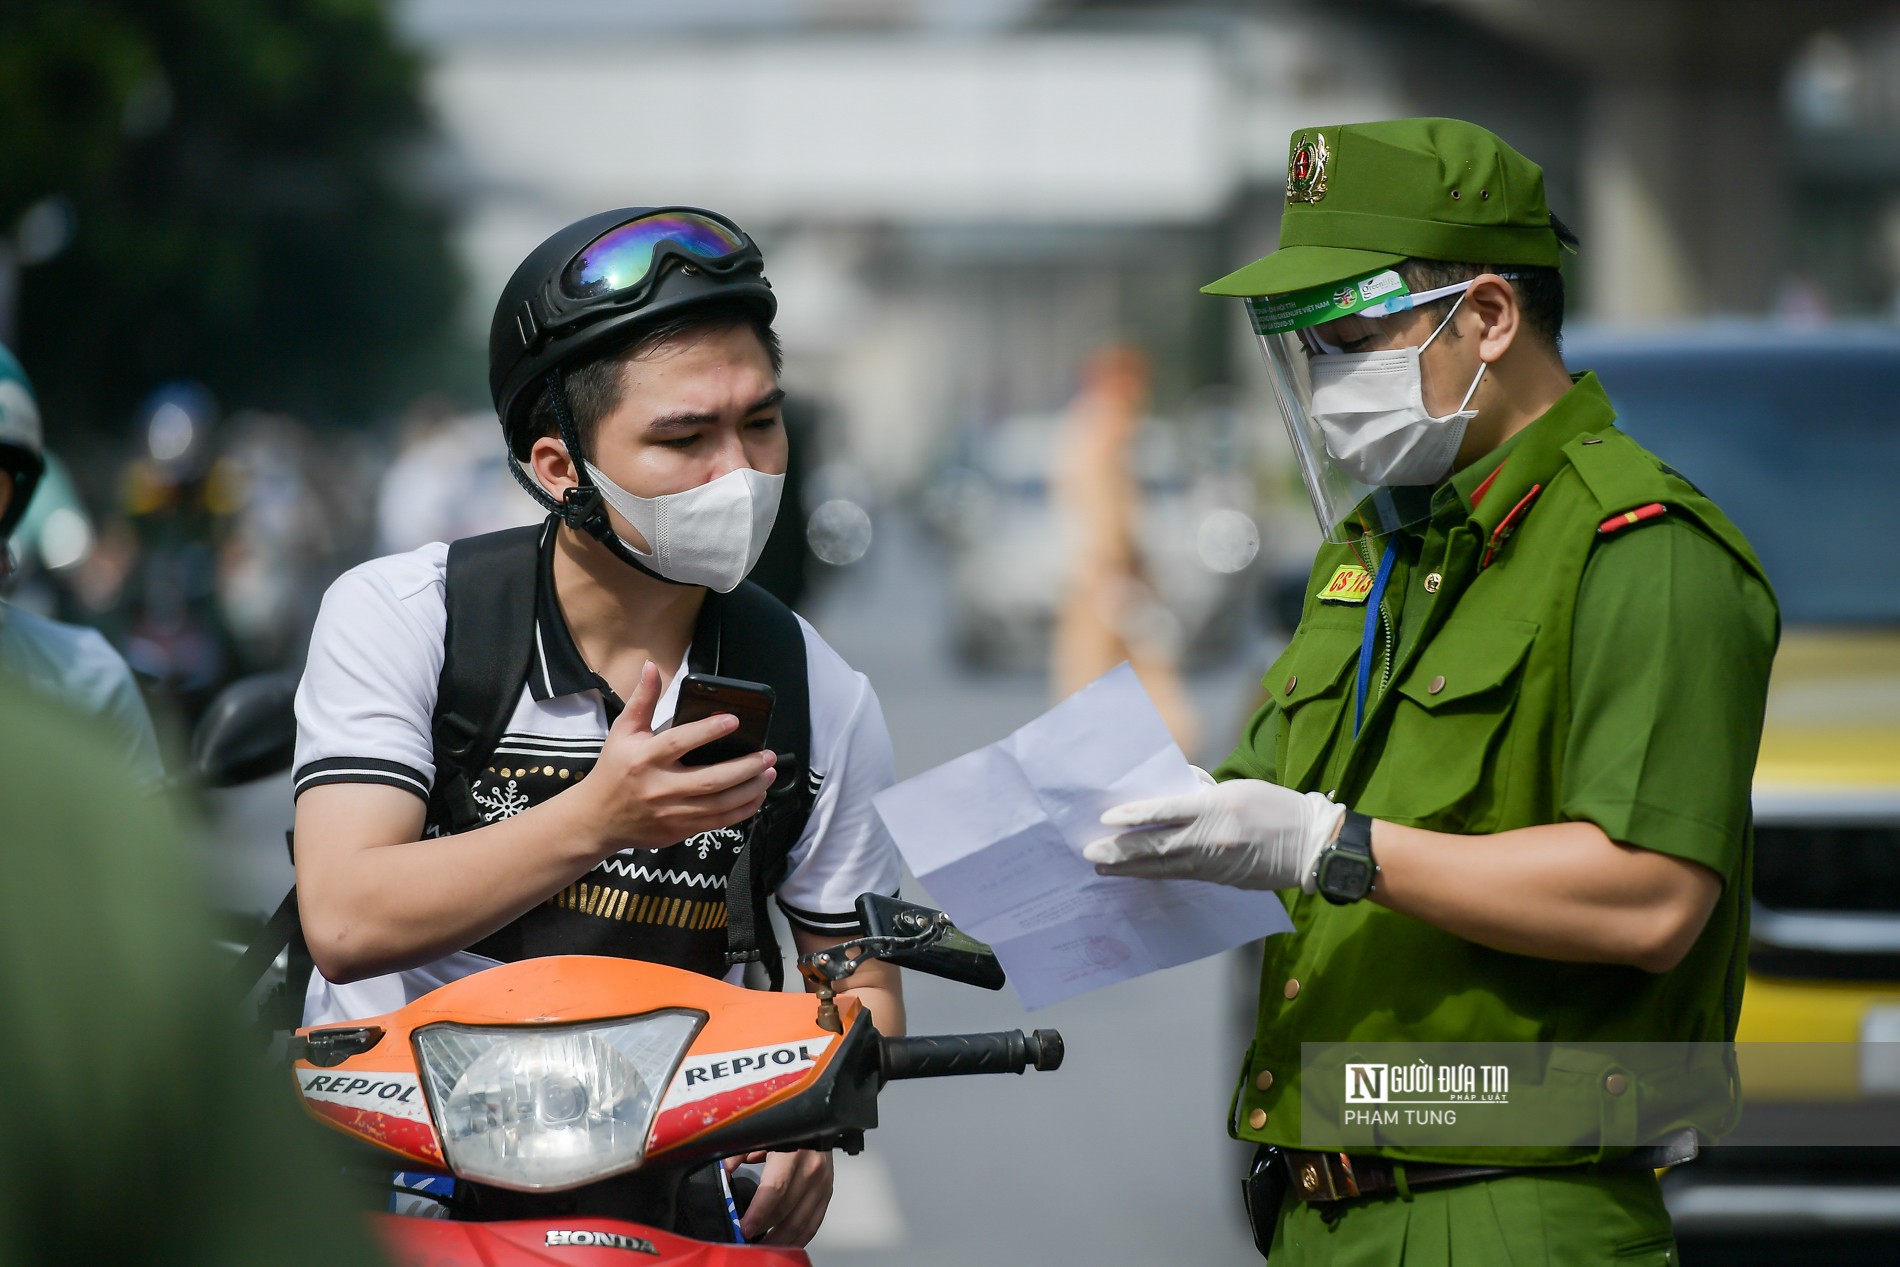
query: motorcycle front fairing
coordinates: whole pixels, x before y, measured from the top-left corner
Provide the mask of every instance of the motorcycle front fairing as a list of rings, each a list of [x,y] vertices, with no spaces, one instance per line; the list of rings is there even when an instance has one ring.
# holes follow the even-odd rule
[[[849,995],[838,998],[842,1034],[820,1028],[812,996],[762,993],[664,965],[607,957],[561,956],[505,964],[448,985],[384,1016],[298,1033],[294,1074],[305,1109],[328,1125],[416,1165],[441,1168],[479,1183],[522,1192],[560,1192],[644,1168],[681,1166],[760,1148],[854,1143],[857,1133],[875,1127],[879,1053],[868,1013]]]

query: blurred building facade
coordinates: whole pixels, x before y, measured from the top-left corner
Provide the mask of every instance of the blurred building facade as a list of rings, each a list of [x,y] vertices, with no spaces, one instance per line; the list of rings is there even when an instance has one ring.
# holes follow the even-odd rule
[[[1900,265],[1900,28],[1865,0],[1448,0],[1164,4],[1060,0],[910,0],[904,3],[720,0],[685,14],[595,0],[556,0],[527,9],[493,0],[408,0],[404,24],[433,60],[431,91],[465,209],[460,247],[473,280],[469,332],[485,330],[488,299],[527,250],[559,224],[613,204],[706,204],[731,214],[763,241],[782,300],[792,387],[828,402],[843,431],[832,439],[883,489],[908,486],[962,434],[1012,415],[1059,408],[1091,348],[1119,339],[1152,358],[1157,412],[1180,415],[1215,384],[1264,400],[1242,322],[1194,288],[1274,244],[1288,131],[1302,124],[1424,113],[1456,114],[1489,125],[1546,165],[1551,202],[1585,240],[1572,271],[1578,315],[1617,323],[1770,312],[1890,313]]]

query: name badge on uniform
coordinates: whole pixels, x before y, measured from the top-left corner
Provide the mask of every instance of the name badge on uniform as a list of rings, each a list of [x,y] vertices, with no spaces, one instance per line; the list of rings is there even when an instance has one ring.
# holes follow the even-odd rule
[[[1364,567],[1350,564],[1339,566],[1316,596],[1323,602],[1359,605],[1367,602],[1374,583],[1373,575]]]

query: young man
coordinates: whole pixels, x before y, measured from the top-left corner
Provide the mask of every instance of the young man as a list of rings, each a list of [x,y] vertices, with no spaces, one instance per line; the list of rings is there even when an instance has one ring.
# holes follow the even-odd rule
[[[1245,299],[1328,542],[1318,554],[1297,636],[1264,678],[1269,699],[1209,790],[1115,808],[1103,822],[1131,830],[1088,847],[1108,874],[1192,877],[1284,892],[1296,931],[1267,945],[1255,1039],[1244,1062],[1233,1130],[1263,1147],[1254,1192],[1288,1191],[1253,1208],[1256,1239],[1276,1263],[1536,1260],[1544,1263],[1675,1262],[1670,1226],[1651,1166],[1694,1155],[1695,1131],[1717,1125],[1669,1098],[1691,1043],[1717,1051],[1735,1032],[1747,942],[1750,784],[1779,622],[1774,597],[1748,544],[1715,505],[1614,427],[1614,409],[1593,375],[1570,375],[1560,357],[1562,228],[1545,207],[1541,170],[1486,131],[1454,120],[1425,119],[1310,129],[1293,135],[1280,250],[1207,288]],[[1510,1083],[1517,1123],[1541,1113],[1542,1136],[1517,1149],[1483,1138],[1373,1136],[1348,1156],[1303,1139],[1304,1044],[1505,1043],[1536,1066]],[[1674,1044],[1618,1067],[1604,1043]],[[1727,1108],[1728,1080],[1718,1075],[1701,1107]],[[1510,1121],[1480,1105],[1457,1120]]]
[[[757,247],[728,219],[678,207],[607,212],[562,229],[528,257],[502,294],[491,333],[491,388],[519,479],[552,512],[544,526],[378,559],[343,576],[324,598],[298,700],[296,853],[301,919],[316,967],[305,1010],[309,1024],[379,1013],[494,962],[563,953],[622,955],[724,976],[760,954],[750,898],[773,884],[801,953],[851,937],[859,893],[896,891],[900,864],[870,802],[893,779],[890,743],[873,690],[810,627],[743,580],[770,531],[786,461],[773,298]],[[783,631],[767,666],[805,665],[792,684],[809,690],[807,769],[783,769],[772,749],[701,767],[680,758],[738,725],[724,715],[667,728],[685,671],[716,671],[763,630]],[[438,705],[459,592],[504,593],[512,580],[533,612],[514,611],[514,647],[458,647],[456,654],[524,666],[501,733],[471,754],[455,749]],[[748,1239],[803,1245],[815,1231],[830,1193],[829,1154],[771,1154],[743,1228]],[[901,1033],[905,1024],[897,970],[876,963],[850,980],[884,1033]],[[761,852],[799,809],[803,825],[770,876]],[[458,577],[455,551],[498,544],[497,561]],[[772,725],[800,704],[781,689]]]
[[[166,777],[153,725],[129,666],[100,633],[90,628],[57,622],[0,600],[0,671],[98,721],[113,738],[122,767],[146,790],[156,789]],[[13,565],[6,541],[24,517],[45,467],[41,420],[32,387],[12,353],[0,345],[0,584]]]

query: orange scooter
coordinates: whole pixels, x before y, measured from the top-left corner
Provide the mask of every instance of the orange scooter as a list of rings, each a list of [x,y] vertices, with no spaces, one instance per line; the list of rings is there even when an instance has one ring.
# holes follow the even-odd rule
[[[297,1091],[314,1117],[380,1151],[377,1173],[407,1190],[432,1192],[436,1217],[372,1216],[394,1262],[435,1267],[526,1267],[530,1264],[810,1264],[804,1250],[737,1244],[736,1209],[719,1189],[722,1158],[764,1149],[834,1148],[855,1154],[878,1120],[877,1096],[888,1081],[904,1078],[1055,1069],[1063,1058],[1062,1040],[1054,1030],[907,1038],[881,1037],[856,999],[832,991],[860,965],[874,958],[991,988],[1003,985],[1002,970],[986,947],[962,934],[939,911],[868,894],[858,904],[871,935],[800,958],[799,967],[816,994],[764,994],[670,967],[605,957],[550,957],[502,965],[441,987],[400,1010],[346,1025],[299,1029],[291,1042]]]

